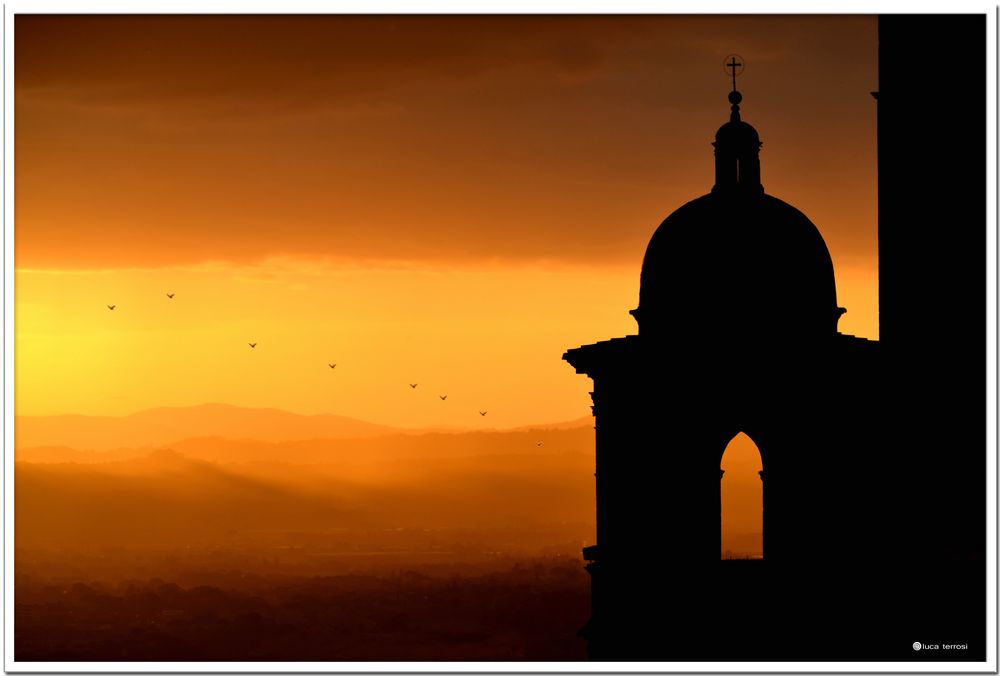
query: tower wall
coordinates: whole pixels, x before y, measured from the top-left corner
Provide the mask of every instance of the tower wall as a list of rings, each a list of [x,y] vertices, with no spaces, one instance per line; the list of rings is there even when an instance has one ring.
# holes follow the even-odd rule
[[[909,501],[912,515],[900,527],[906,530],[908,541],[900,544],[914,555],[963,559],[983,556],[985,550],[986,356],[986,19],[985,15],[918,16],[886,15],[879,17],[878,152],[879,334],[895,388],[883,410],[907,459],[896,464],[898,481],[913,488]]]

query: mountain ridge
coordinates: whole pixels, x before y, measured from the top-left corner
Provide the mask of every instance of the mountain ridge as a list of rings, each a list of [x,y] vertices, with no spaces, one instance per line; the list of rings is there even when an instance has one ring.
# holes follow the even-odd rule
[[[78,414],[65,414],[42,416],[15,415],[15,448],[66,447],[84,450],[108,451],[163,446],[194,437],[213,437],[271,442],[304,441],[319,439],[365,439],[385,436],[454,433],[459,434],[484,430],[448,427],[406,428],[383,425],[336,414],[299,414],[275,408],[246,407],[217,403],[207,403],[190,406],[157,407],[119,416],[93,416]],[[521,426],[504,431],[523,431],[553,429],[571,429],[593,424],[591,416],[572,421]]]

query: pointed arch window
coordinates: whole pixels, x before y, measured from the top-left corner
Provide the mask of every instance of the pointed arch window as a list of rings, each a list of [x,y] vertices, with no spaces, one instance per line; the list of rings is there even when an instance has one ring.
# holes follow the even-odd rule
[[[721,553],[723,559],[746,559],[763,558],[763,483],[761,479],[762,463],[761,454],[755,443],[745,433],[739,433],[731,440],[724,451],[720,465],[723,472],[721,480]]]

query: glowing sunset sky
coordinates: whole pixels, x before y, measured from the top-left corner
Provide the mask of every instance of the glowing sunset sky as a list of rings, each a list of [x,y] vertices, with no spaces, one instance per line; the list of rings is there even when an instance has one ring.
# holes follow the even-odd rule
[[[15,413],[123,414],[154,406],[217,402],[346,415],[391,425],[501,427],[579,418],[589,413],[591,382],[559,359],[565,348],[634,332],[640,265],[648,238],[666,215],[713,186],[713,133],[729,118],[723,57],[735,51],[745,57],[743,117],[760,131],[764,190],[801,209],[821,230],[835,260],[842,332],[877,338],[875,125],[876,21],[875,17],[66,17],[18,15],[15,20]]]

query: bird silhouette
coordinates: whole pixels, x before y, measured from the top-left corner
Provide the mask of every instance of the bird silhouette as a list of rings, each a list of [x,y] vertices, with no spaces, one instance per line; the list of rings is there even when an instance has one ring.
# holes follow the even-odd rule
[[[116,305],[107,305],[108,309],[113,311],[115,309]]]
[[[415,389],[417,386],[417,384],[409,384],[410,387]]]
[[[255,348],[257,344],[256,342],[252,343],[248,343],[251,348]]]
[[[166,294],[169,299],[171,299],[173,298],[175,294],[173,293],[168,293]]]
[[[538,442],[537,441],[536,446],[540,447],[544,444],[542,442]]]
[[[332,369],[336,368],[337,364],[335,363],[331,363],[327,365]]]
[[[487,411],[479,411],[479,413],[481,416],[485,416],[487,413]]]
[[[446,400],[448,395],[439,395],[439,397],[442,401]]]

